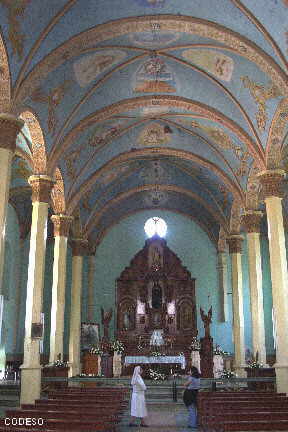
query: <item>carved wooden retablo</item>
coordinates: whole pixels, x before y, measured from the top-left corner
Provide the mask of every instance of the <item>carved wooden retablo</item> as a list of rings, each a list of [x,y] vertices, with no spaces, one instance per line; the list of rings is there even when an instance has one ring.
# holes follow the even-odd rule
[[[167,246],[166,241],[157,235],[146,241],[144,248],[132,259],[129,267],[125,268],[117,282],[117,338],[123,341],[126,346],[126,353],[130,355],[146,355],[151,349],[151,341],[156,340],[152,335],[163,335],[163,341],[159,340],[159,350],[171,355],[186,351],[191,342],[192,337],[197,335],[195,296],[195,279],[191,278],[189,271],[183,266],[179,258]]]

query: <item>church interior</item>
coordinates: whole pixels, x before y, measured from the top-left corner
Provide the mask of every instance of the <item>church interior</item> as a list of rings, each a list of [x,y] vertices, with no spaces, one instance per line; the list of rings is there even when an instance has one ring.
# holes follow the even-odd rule
[[[249,366],[270,371],[277,393],[286,394],[288,390],[288,182],[288,0],[0,0],[0,385],[13,375],[20,386],[20,404],[32,405],[40,398],[44,375],[62,365],[69,379],[81,376],[130,377],[135,365],[166,357],[166,375],[182,368],[186,373],[197,357],[204,377],[213,378],[213,355],[221,355],[223,369],[245,380],[249,374]]]

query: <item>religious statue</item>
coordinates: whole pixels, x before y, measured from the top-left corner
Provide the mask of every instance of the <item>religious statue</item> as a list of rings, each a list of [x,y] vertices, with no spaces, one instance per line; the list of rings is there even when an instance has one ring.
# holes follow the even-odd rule
[[[201,307],[200,306],[200,310],[201,318],[204,324],[205,332],[205,338],[210,338],[210,325],[212,321],[212,305],[209,310],[207,315],[206,315]]]
[[[101,306],[101,311],[102,323],[104,331],[103,340],[109,341],[109,324],[111,320],[113,312],[112,308],[109,309],[111,310],[105,311]]]

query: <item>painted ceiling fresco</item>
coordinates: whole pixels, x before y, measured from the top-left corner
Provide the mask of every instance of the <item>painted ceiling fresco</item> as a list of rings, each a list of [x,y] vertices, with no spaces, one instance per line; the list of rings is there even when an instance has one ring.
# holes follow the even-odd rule
[[[220,225],[228,233],[233,201],[240,210],[248,206],[255,208],[260,204],[254,198],[258,189],[257,173],[267,168],[283,168],[288,172],[288,77],[288,4],[286,0],[217,0],[217,8],[213,0],[82,0],[0,0],[0,110],[19,116],[25,112],[25,126],[17,139],[17,158],[14,162],[11,189],[26,188],[29,171],[55,176],[56,168],[60,180],[56,195],[64,195],[67,212],[80,211],[84,233],[96,241],[114,224],[126,215],[147,208],[166,208],[181,212],[196,220],[216,243]]]

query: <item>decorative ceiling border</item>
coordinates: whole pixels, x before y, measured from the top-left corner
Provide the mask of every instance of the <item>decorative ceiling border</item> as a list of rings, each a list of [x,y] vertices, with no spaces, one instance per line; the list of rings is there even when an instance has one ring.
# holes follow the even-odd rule
[[[285,131],[288,121],[288,98],[283,98],[279,103],[271,123],[267,140],[266,151],[266,164],[267,168],[272,169],[278,168],[281,161],[281,149],[283,142]]]
[[[0,28],[0,112],[10,112],[11,92],[11,80],[8,56],[6,48],[2,34]]]
[[[214,172],[216,176],[220,177],[231,193],[240,201],[245,202],[245,195],[239,185],[235,183],[221,170],[213,163],[190,152],[169,148],[158,148],[153,148],[141,149],[120,154],[112,159],[89,177],[84,184],[82,184],[78,190],[72,196],[68,196],[67,203],[67,213],[71,215],[77,206],[83,195],[87,194],[100,176],[118,165],[124,164],[129,161],[144,158],[153,158],[161,156],[171,157],[175,157],[183,160],[192,161],[209,169]]]
[[[13,99],[16,106],[30,94],[32,89],[40,85],[41,81],[45,79],[50,72],[66,61],[82,53],[83,47],[88,48],[106,40],[131,33],[137,32],[150,31],[154,20],[160,26],[161,30],[166,31],[180,32],[188,34],[196,34],[200,36],[212,39],[235,49],[238,54],[257,64],[263,72],[267,74],[275,85],[278,87],[283,95],[288,95],[287,76],[278,64],[267,54],[254,43],[237,33],[220,25],[203,19],[185,16],[171,15],[149,15],[145,16],[133,17],[107,22],[85,31],[71,38],[50,53],[39,63],[34,68],[22,82],[17,92],[14,93]]]
[[[252,155],[258,163],[261,169],[265,170],[264,154],[263,147],[259,147],[258,143],[253,141],[251,137],[231,119],[225,116],[217,110],[202,103],[178,96],[166,95],[155,95],[153,96],[144,96],[133,98],[123,100],[101,109],[93,113],[85,118],[68,133],[57,147],[52,147],[49,157],[48,166],[48,172],[53,171],[58,164],[58,160],[61,156],[74,141],[79,134],[88,127],[97,122],[106,120],[113,116],[127,111],[149,106],[169,106],[175,109],[179,108],[185,110],[198,114],[203,117],[219,123],[232,131],[241,141],[245,143],[247,148],[251,151]]]
[[[117,204],[126,199],[133,196],[133,195],[148,191],[152,191],[155,190],[155,185],[151,184],[152,185],[145,185],[136,187],[129,190],[121,193],[104,205],[102,209],[99,211],[95,208],[91,211],[90,216],[85,225],[84,230],[85,234],[86,234],[88,238],[94,226],[98,223],[101,218],[113,205]],[[228,233],[229,227],[229,222],[221,215],[215,212],[215,208],[213,208],[205,202],[205,200],[195,193],[187,189],[174,185],[164,185],[160,184],[162,185],[157,185],[157,191],[174,192],[183,195],[187,196],[198,203],[204,207],[211,216],[211,217],[216,219],[219,224],[225,228]]]

